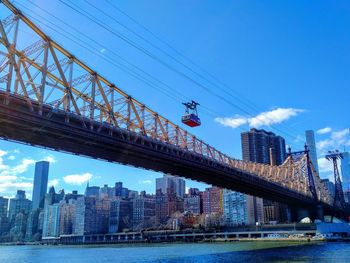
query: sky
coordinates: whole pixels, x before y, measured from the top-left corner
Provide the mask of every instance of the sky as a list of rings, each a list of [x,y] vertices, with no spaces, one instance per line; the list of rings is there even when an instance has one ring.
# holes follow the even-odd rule
[[[123,90],[148,106],[223,152],[235,158],[241,158],[240,133],[254,127],[270,130],[283,137],[293,150],[301,150],[305,142],[304,130],[315,130],[321,178],[332,178],[331,164],[322,157],[330,149],[350,150],[349,124],[348,120],[350,91],[349,87],[350,45],[350,1],[276,1],[233,1],[177,0],[171,1],[151,0],[123,1],[101,0],[14,0],[14,4],[33,20],[49,36],[106,78],[115,83]],[[24,189],[31,198],[35,160],[50,160],[49,184],[69,192],[73,190],[84,191],[87,181],[92,185],[112,185],[117,181],[122,181],[127,188],[155,193],[155,179],[163,174],[135,168],[1,140],[0,145],[0,196],[14,196],[16,189]],[[200,103],[198,111],[203,124],[196,128],[188,128],[181,124],[181,115],[185,112],[181,102],[192,99]],[[149,85],[120,69],[126,66],[125,61],[140,69],[161,84],[155,87]],[[19,27],[27,37],[19,41],[30,43],[33,33],[28,28]],[[186,180],[187,187],[206,188],[205,184]],[[2,4],[0,10],[1,20],[10,13]],[[80,45],[90,45],[94,51],[84,49]],[[148,51],[148,55],[131,44]],[[87,38],[78,34],[76,30],[82,32]],[[80,41],[72,41],[76,37]]]

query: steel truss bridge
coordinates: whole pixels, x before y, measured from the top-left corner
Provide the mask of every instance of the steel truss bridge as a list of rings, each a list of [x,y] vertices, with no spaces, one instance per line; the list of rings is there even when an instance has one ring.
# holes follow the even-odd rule
[[[319,176],[313,168],[307,153],[301,154],[297,157],[290,155],[281,166],[273,166],[260,164],[234,159],[216,149],[162,116],[126,93],[117,86],[99,74],[50,38],[19,10],[7,0],[1,1],[11,12],[8,17],[0,17],[0,137],[28,144],[143,168],[184,177],[240,192],[281,202],[294,207],[312,209],[321,205],[326,212],[332,211],[333,198],[322,183]],[[33,32],[36,37],[35,41],[21,34],[22,27]],[[342,212],[343,207],[335,207],[336,212]]]

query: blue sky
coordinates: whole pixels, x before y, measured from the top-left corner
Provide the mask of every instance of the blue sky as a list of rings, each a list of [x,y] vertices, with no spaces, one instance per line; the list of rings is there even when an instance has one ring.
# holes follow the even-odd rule
[[[179,124],[183,109],[181,102],[186,97],[200,102],[199,112],[203,125],[190,131],[197,136],[224,152],[236,158],[241,158],[240,133],[252,127],[264,128],[284,137],[288,145],[297,150],[301,149],[305,141],[304,132],[308,128],[317,131],[316,136],[322,177],[330,176],[330,167],[322,157],[326,150],[350,148],[350,142],[348,117],[350,93],[349,89],[350,43],[350,3],[346,1],[198,1],[192,0],[160,1],[139,1],[81,0],[73,1],[82,12],[90,12],[117,32],[124,35],[156,56],[163,64],[139,51],[124,41],[79,14],[62,3],[72,4],[67,0],[29,0],[14,0],[14,4],[28,14],[42,21],[39,26],[50,36],[68,50],[125,91],[172,121]],[[96,185],[111,184],[122,180],[127,188],[154,192],[155,180],[160,174],[144,170],[46,150],[0,140],[0,195],[13,196],[17,188],[23,188],[31,195],[34,161],[45,159],[51,160],[50,181],[59,189],[83,191],[87,180]],[[138,80],[103,59],[107,56],[119,65],[126,64],[114,55],[117,54],[167,85],[163,89],[170,89],[178,94],[170,97]],[[47,20],[75,35],[74,27],[99,42],[94,44],[88,39],[81,37],[82,43],[89,43],[99,55],[88,51],[62,35],[62,30],[46,27]],[[164,63],[189,76],[194,82],[166,67]],[[204,184],[188,181],[186,186],[204,188]],[[9,12],[2,6],[0,12],[2,19]],[[70,24],[70,28],[54,18],[52,14]],[[89,4],[96,5],[111,17],[96,10]],[[27,37],[29,42],[32,33],[23,28]],[[107,2],[112,2],[123,14]],[[138,25],[141,24],[153,34]]]

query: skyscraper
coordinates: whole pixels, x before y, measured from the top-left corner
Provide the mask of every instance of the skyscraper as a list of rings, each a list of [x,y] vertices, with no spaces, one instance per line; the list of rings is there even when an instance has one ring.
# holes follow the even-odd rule
[[[44,201],[45,195],[47,191],[48,180],[49,166],[49,162],[45,161],[41,161],[36,163],[35,167],[34,182],[32,198],[32,209],[43,208],[44,206]]]
[[[286,152],[285,141],[283,137],[276,135],[272,132],[253,128],[248,132],[244,132],[241,134],[242,154],[243,160],[259,163],[275,165],[281,165],[286,158]],[[264,209],[268,209],[270,211],[277,211],[278,208],[286,211],[280,211],[279,215],[283,215],[287,213],[287,208],[283,205],[267,200],[262,201],[262,198],[247,196],[247,206],[249,206],[248,212],[250,218],[255,217],[255,221],[252,219],[248,220],[251,222],[262,222],[263,218],[264,222],[275,221],[278,214],[264,213]],[[265,215],[271,215],[271,218],[264,218]],[[277,221],[286,221],[281,218],[278,218]],[[275,206],[275,209],[271,210],[271,206]]]
[[[88,181],[85,191],[85,196],[88,197],[92,197],[99,198],[100,191],[100,187],[98,186],[89,186],[89,182]]]
[[[214,213],[220,215],[224,214],[223,213],[223,189],[218,187],[209,187],[211,188],[206,188],[202,195],[203,199],[203,213],[205,214],[209,214]]]
[[[147,227],[151,227],[154,220],[151,219],[155,217],[155,196],[149,195],[148,195],[144,192],[143,192],[131,201],[133,202],[132,209],[132,221],[133,227],[135,230],[139,230],[144,228]]]
[[[25,191],[21,190],[17,190],[17,193],[15,198],[14,199],[10,199],[9,208],[9,219],[11,220],[15,218],[18,213],[23,212],[24,214],[28,214],[31,208],[32,204],[32,203],[30,200],[26,199]]]
[[[184,211],[189,212],[193,214],[200,214],[201,212],[201,199],[199,194],[197,195],[190,195],[185,197],[184,200]]]
[[[7,217],[8,200],[9,199],[0,196],[0,217]]]
[[[67,201],[65,200],[61,200],[59,204],[60,204],[60,209],[59,213],[60,217],[59,224],[59,231],[60,235],[65,235],[72,234],[73,232],[73,221],[75,209],[75,204],[76,200],[75,199],[71,199]]]
[[[350,190],[350,156],[349,152],[343,152],[342,155],[343,155],[343,159],[341,161],[341,167],[342,183],[343,191],[345,191]]]
[[[243,160],[259,163],[268,164],[275,163],[273,164],[279,165],[283,163],[286,158],[286,152],[285,141],[283,137],[275,135],[273,132],[268,132],[264,130],[260,130],[253,128],[248,132],[241,133],[242,153]],[[274,160],[269,159],[271,155]],[[270,149],[272,149],[272,154],[270,154]]]
[[[314,133],[314,131],[312,130],[307,130],[306,132],[305,130],[306,142],[306,143],[308,147],[309,151],[309,155],[312,163],[317,173],[319,173],[318,163],[315,140]]]
[[[109,218],[109,233],[114,233],[119,232],[126,228],[128,228],[132,226],[132,202],[128,200],[118,199],[116,200],[112,200],[110,205]]]
[[[27,223],[25,239],[28,241],[31,241],[36,233],[38,233],[38,226],[39,210],[41,209],[35,209],[37,210],[32,210],[29,214],[27,219]]]
[[[77,235],[90,234],[95,234],[99,233],[102,234],[108,232],[108,228],[110,205],[111,203],[109,199],[98,199],[95,197],[88,197],[84,196],[82,197],[78,197],[75,202],[75,213],[73,225],[73,233]]]
[[[176,193],[176,196],[183,198],[185,193],[185,180],[181,178],[174,176],[164,174],[162,178],[157,178],[156,181],[156,193],[157,191],[157,190],[161,190],[162,193],[165,194],[167,193],[168,189]]]
[[[59,226],[60,214],[60,205],[57,203],[54,204],[46,206],[44,215],[43,230],[42,236],[45,237],[58,237],[59,235],[59,230],[60,224]]]

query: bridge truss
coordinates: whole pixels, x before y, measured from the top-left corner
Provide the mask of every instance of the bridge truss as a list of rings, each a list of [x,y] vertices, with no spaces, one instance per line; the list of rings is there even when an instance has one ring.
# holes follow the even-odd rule
[[[157,142],[161,142],[190,153],[252,175],[263,180],[277,184],[320,203],[331,205],[333,201],[331,196],[315,171],[306,153],[301,155],[296,159],[291,156],[280,166],[272,166],[243,161],[232,158],[211,146],[159,114],[129,95],[117,86],[95,71],[49,37],[19,10],[7,0],[1,1],[12,13],[7,17],[1,18],[0,27],[0,92],[5,95],[4,104],[9,105],[11,96],[15,96],[25,100],[29,113],[50,117],[51,112],[63,112],[65,116],[65,122],[70,123],[72,119],[79,119],[82,129],[98,132],[107,127],[110,131],[110,136],[116,130],[122,130]],[[21,34],[20,27],[31,31],[35,34],[35,38],[29,38]],[[43,110],[49,108],[50,112]]]

